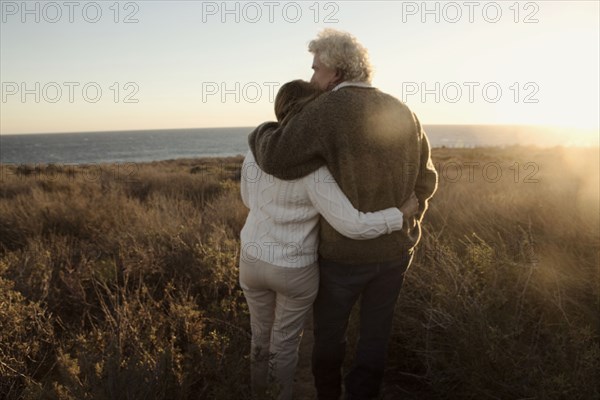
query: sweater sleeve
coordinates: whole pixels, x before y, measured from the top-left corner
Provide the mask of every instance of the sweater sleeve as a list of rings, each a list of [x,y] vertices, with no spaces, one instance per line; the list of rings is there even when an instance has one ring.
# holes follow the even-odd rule
[[[248,157],[247,155],[243,163],[241,172],[240,187],[241,197],[244,205],[249,209],[250,209],[248,198],[248,189],[245,175],[244,173],[247,162]]]
[[[327,134],[326,118],[324,118],[324,110],[318,109],[321,103],[318,99],[308,105],[299,113],[290,119],[285,125],[281,125],[276,122],[270,122],[264,123],[251,132],[248,139],[249,146],[259,166],[267,173],[284,180],[292,180],[300,178],[309,174],[325,164],[325,148],[321,139],[322,135]]]
[[[403,213],[397,208],[388,208],[380,211],[363,213],[355,208],[332,177],[328,168],[324,166],[302,179],[312,203],[318,211],[334,229],[346,237],[359,240],[370,239],[402,229],[403,221]]]
[[[256,164],[251,152],[248,151],[242,165],[241,171],[240,182],[240,187],[241,197],[244,205],[249,209],[251,209],[250,203],[249,184],[248,179],[254,179],[253,174],[255,174]],[[257,172],[260,173],[260,171]]]
[[[415,187],[415,193],[419,201],[419,210],[415,217],[419,220],[421,220],[428,206],[428,202],[436,191],[438,183],[438,175],[435,169],[431,156],[430,145],[427,136],[415,114],[414,116],[421,141],[420,160],[419,170]]]

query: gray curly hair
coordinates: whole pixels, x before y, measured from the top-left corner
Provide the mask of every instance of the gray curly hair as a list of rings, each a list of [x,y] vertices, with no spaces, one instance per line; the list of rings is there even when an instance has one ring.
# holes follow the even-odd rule
[[[320,61],[329,68],[334,68],[340,71],[344,81],[353,81],[371,83],[372,73],[372,67],[370,63],[367,50],[349,33],[328,28],[320,32],[317,37],[309,43],[308,50],[319,57]]]

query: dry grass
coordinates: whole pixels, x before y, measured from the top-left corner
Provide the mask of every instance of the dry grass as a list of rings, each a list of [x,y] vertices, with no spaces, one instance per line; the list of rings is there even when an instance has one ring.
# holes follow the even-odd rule
[[[249,399],[249,317],[237,280],[239,233],[247,213],[239,197],[240,157],[224,159],[182,160],[135,164],[80,166],[1,166],[0,188],[0,397],[11,399]],[[442,180],[424,224],[424,237],[407,277],[398,307],[386,378],[386,398],[590,399],[600,396],[596,375],[600,367],[600,338],[598,150],[515,148],[501,149],[435,149],[433,154]]]
[[[416,260],[408,274],[400,301],[391,353],[390,386],[412,387],[418,398],[503,399],[591,399],[600,396],[598,380],[594,377],[600,369],[600,259],[598,150],[512,148],[479,150],[437,150],[438,169],[447,171],[427,217],[423,239]],[[488,175],[482,175],[483,168],[474,168],[470,177],[464,164],[474,161],[487,168]],[[456,180],[452,161],[463,167],[462,179]],[[502,176],[496,183],[496,168],[492,163],[501,166]]]

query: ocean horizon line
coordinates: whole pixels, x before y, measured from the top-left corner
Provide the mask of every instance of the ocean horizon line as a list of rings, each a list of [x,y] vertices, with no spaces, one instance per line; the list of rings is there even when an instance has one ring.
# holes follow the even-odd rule
[[[244,154],[248,151],[248,135],[255,127],[218,127],[214,128],[184,128],[114,131],[60,132],[53,133],[7,134],[0,135],[0,163],[70,163],[150,161],[185,158],[210,157],[226,157]],[[432,148],[458,148],[523,146],[534,147],[582,147],[593,148],[600,147],[600,141],[596,131],[583,131],[572,128],[548,127],[537,125],[432,124],[423,126]]]
[[[113,133],[121,132],[126,133],[147,132],[170,131],[203,130],[208,130],[255,129],[258,125],[253,126],[226,126],[204,127],[163,128],[150,128],[128,129],[96,130],[72,131],[29,132],[18,132],[4,133],[0,131],[0,136],[37,135],[52,135],[75,134]],[[424,123],[423,127],[493,127],[516,128],[532,128],[550,130],[554,130],[571,129],[584,132],[600,131],[600,128],[584,128],[566,125],[560,125],[505,123],[501,124],[487,123]]]

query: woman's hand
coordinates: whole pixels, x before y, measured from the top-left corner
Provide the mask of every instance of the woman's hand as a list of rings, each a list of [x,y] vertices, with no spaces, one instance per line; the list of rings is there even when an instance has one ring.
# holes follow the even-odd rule
[[[410,196],[402,205],[399,209],[403,214],[403,218],[408,219],[412,217],[418,212],[419,208],[419,202],[414,192],[412,192]]]

